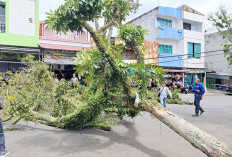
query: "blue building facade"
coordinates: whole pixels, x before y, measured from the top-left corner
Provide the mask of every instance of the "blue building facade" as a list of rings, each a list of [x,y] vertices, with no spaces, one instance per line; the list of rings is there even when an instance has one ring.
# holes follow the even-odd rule
[[[175,55],[171,54],[159,54],[159,66],[164,67],[176,67],[181,68],[183,67],[182,56]]]
[[[159,11],[159,15],[170,16],[175,17],[179,19],[182,19],[182,11],[178,10],[177,8],[165,7],[159,6],[158,11]]]
[[[174,29],[176,28],[159,28],[159,38],[172,39],[178,40],[179,41],[183,39],[182,31],[180,30]]]

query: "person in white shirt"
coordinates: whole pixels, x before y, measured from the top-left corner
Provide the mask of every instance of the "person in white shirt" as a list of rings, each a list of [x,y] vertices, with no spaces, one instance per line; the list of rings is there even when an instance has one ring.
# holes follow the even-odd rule
[[[79,81],[75,74],[73,74],[73,78],[71,78],[70,86],[73,87],[75,86],[73,85],[79,82]]]
[[[166,109],[166,103],[168,94],[172,99],[172,95],[168,87],[167,88],[165,83],[163,83],[159,90],[159,94],[161,106],[162,104]]]

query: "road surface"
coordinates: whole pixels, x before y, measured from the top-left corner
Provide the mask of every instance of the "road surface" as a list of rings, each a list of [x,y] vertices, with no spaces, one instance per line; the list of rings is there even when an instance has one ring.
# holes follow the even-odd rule
[[[79,131],[72,131],[62,130],[42,125],[36,125],[33,123],[25,123],[21,122],[18,126],[18,131],[8,131],[5,133],[8,151],[10,151],[9,157],[207,157],[202,152],[195,148],[189,143],[159,121],[148,114],[144,112],[142,115],[135,118],[135,124],[130,118],[115,126],[114,126],[111,132],[107,132],[94,129],[87,129]],[[226,95],[220,92],[212,93],[207,93],[202,102],[202,105],[207,113],[197,118],[191,116],[194,112],[194,106],[180,105],[173,105],[169,104],[168,108],[190,122],[221,140],[232,146],[232,95]],[[187,95],[183,95],[184,99],[192,100],[193,94],[189,94]]]

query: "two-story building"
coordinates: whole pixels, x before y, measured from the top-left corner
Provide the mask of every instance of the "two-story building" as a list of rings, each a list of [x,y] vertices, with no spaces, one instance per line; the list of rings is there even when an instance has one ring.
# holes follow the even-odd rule
[[[185,5],[183,5],[177,8],[166,7],[160,6],[130,21],[133,24],[137,25],[141,25],[149,31],[149,35],[146,36],[145,40],[150,41],[154,41],[159,43],[159,65],[164,68],[167,72],[169,71],[183,73],[187,74],[187,78],[185,74],[185,82],[191,84],[195,81],[196,78],[201,78],[202,82],[205,81],[204,52],[204,20],[205,16],[197,11]]]
[[[30,53],[36,54],[38,56],[40,52],[38,42],[39,44],[39,0],[0,0],[0,72],[3,72],[17,70],[21,64],[17,63],[25,54]]]
[[[51,29],[42,21],[40,21],[40,29],[39,34],[40,36],[39,41],[39,45],[41,49],[41,52],[43,55],[44,62],[51,65],[51,67],[60,79],[61,78],[70,79],[75,71],[74,68],[75,65],[74,58],[78,52],[88,48],[92,47],[92,43],[90,34],[87,30],[83,30],[83,32],[79,32],[75,31],[74,32],[68,31],[67,33],[59,32],[56,31]]]

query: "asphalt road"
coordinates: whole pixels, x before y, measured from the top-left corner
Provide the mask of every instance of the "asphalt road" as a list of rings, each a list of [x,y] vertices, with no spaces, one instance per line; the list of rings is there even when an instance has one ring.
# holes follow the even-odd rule
[[[142,115],[137,117],[134,124],[131,119],[127,119],[117,126],[114,126],[111,132],[106,132],[93,129],[87,129],[79,131],[72,131],[62,130],[42,125],[36,125],[33,123],[20,123],[18,131],[8,131],[5,133],[8,151],[10,151],[9,157],[207,157],[202,152],[195,148],[189,143],[155,118],[146,113],[142,113]],[[192,117],[194,110],[193,106],[168,105],[169,109],[205,131],[211,134],[230,145],[232,145],[232,95],[225,95],[219,92],[207,94],[202,102],[202,105],[206,111],[206,113],[200,117],[196,118]],[[192,95],[183,95],[184,99],[192,100]]]

